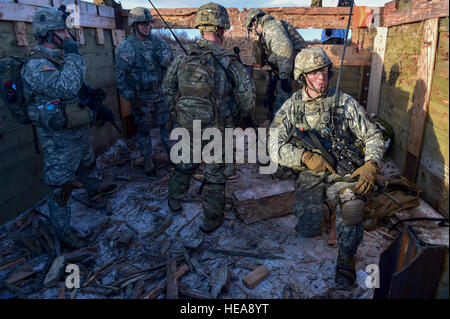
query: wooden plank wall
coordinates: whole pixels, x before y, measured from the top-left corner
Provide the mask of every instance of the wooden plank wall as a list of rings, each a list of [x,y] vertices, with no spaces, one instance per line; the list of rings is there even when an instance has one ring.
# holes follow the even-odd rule
[[[414,8],[428,6],[429,11],[439,16],[443,13],[438,8],[447,8],[446,17],[439,19],[439,29],[436,59],[431,87],[431,94],[428,109],[428,115],[424,127],[422,148],[420,149],[416,183],[424,190],[424,199],[443,215],[448,217],[449,178],[448,174],[449,158],[448,138],[449,134],[449,91],[448,87],[449,67],[448,61],[449,51],[448,43],[449,39],[448,26],[448,1],[432,1],[428,3],[413,0],[411,8],[396,12],[393,8],[393,3],[386,4],[384,17],[385,25],[389,25],[384,62],[384,68],[381,83],[378,115],[393,127],[395,138],[391,154],[398,167],[403,171],[409,163],[405,161],[409,143],[417,142],[409,140],[410,134],[413,102],[419,97],[413,98],[418,91],[419,82],[418,71],[424,28],[424,20],[418,20]],[[426,18],[432,18],[433,16],[421,14]],[[391,18],[391,14],[395,15],[396,19]]]
[[[47,190],[46,186],[42,180],[43,154],[35,153],[32,125],[20,125],[11,115],[8,109],[0,102],[0,225],[31,206],[44,196]],[[105,105],[110,106],[116,116],[116,124],[121,127],[118,97],[113,78],[114,47],[111,30],[103,25],[104,20],[99,19],[101,28],[82,27],[84,43],[80,49],[87,67],[87,81],[95,87],[101,87],[106,93]],[[24,55],[37,44],[32,33],[30,19],[25,13],[35,11],[38,6],[47,6],[51,0],[19,0],[17,4],[12,1],[8,3],[0,2],[0,57],[12,55]],[[102,152],[113,143],[120,136],[109,123],[100,129],[91,128],[88,133],[96,152]],[[11,11],[4,16],[5,8],[8,4],[10,9],[16,8],[23,18],[22,21],[13,21]],[[111,7],[100,11],[104,15],[111,15]],[[93,18],[97,13],[97,9],[93,12],[91,4],[88,4]],[[53,5],[58,6],[62,0],[53,0]],[[71,1],[63,0],[67,4]],[[110,17],[104,17],[108,19],[115,19]]]

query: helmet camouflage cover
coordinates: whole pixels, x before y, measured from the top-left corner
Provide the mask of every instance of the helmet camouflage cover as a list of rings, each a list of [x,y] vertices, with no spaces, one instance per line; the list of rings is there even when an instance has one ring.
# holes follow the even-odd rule
[[[148,9],[143,7],[134,7],[136,8],[131,9],[129,13],[128,21],[128,25],[131,26],[135,23],[138,22],[152,22],[154,21],[153,17]]]
[[[211,2],[200,7],[197,14],[194,25],[195,28],[198,28],[202,26],[215,26],[230,29],[230,25],[229,16],[226,9],[221,5]]]
[[[302,74],[306,74],[318,69],[320,69],[326,66],[331,66],[332,63],[327,54],[321,47],[309,47],[304,49],[298,53],[295,59],[294,72],[294,79],[298,81]]]
[[[50,8],[42,8],[36,11],[37,12],[33,15],[32,22],[32,30],[34,34],[38,37],[45,37],[49,31],[59,30],[68,28],[65,22],[65,16],[66,16],[64,12],[56,8],[48,7]]]
[[[262,10],[253,8],[254,9],[250,9],[246,15],[245,20],[245,24],[247,29],[250,30],[251,28],[251,24],[254,18],[257,17],[262,16],[267,14]]]

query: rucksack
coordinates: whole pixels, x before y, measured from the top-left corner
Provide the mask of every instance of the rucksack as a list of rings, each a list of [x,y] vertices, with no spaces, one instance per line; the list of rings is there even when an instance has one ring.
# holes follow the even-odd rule
[[[58,65],[62,65],[64,63],[57,59],[50,57],[46,54],[38,50],[34,49],[30,51],[35,54],[20,57],[18,56],[11,56],[0,58],[0,96],[8,108],[11,112],[13,117],[18,120],[22,124],[29,124],[31,122],[27,114],[27,104],[29,104],[25,96],[22,76],[21,71],[23,66],[32,59],[39,59],[46,58]]]
[[[28,124],[32,122],[28,118],[26,110],[27,102],[25,98],[21,72],[22,66],[30,60],[30,56],[21,57],[15,56],[9,56],[0,59],[0,96],[12,114],[14,118],[18,120],[22,124]]]
[[[307,45],[304,39],[303,38],[293,26],[289,23],[287,21],[281,20],[282,24],[288,35],[288,36],[292,43],[294,52],[300,52],[302,49],[307,47]]]
[[[186,56],[180,65],[178,73],[178,85],[180,94],[175,107],[175,121],[181,126],[192,130],[193,120],[200,120],[202,123],[202,127],[214,125],[216,121],[216,117],[218,112],[217,107],[217,103],[215,99],[216,89],[215,77],[216,65],[211,51],[206,51],[194,50],[187,56]]]

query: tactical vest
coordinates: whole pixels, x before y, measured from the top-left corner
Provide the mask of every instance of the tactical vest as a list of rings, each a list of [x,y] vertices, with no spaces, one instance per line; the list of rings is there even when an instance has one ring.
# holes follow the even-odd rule
[[[136,91],[150,91],[159,89],[162,79],[162,70],[157,56],[155,50],[155,41],[151,39],[152,47],[150,50],[144,46],[144,42],[137,39],[130,38],[129,40],[134,48],[135,54],[134,62],[130,69],[127,73],[126,78],[129,85]]]

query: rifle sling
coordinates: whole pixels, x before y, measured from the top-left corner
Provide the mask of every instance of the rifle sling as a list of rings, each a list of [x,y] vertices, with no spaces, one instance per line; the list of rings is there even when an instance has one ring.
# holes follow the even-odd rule
[[[321,154],[328,163],[333,167],[335,167],[335,161],[331,154],[323,147],[316,135],[309,131],[307,131],[308,136],[309,136],[319,150],[320,150]]]
[[[29,51],[40,56],[44,57],[55,64],[60,65],[58,66],[63,66],[64,64],[64,62],[60,60],[50,56],[43,52],[39,50],[33,49],[32,49]]]

